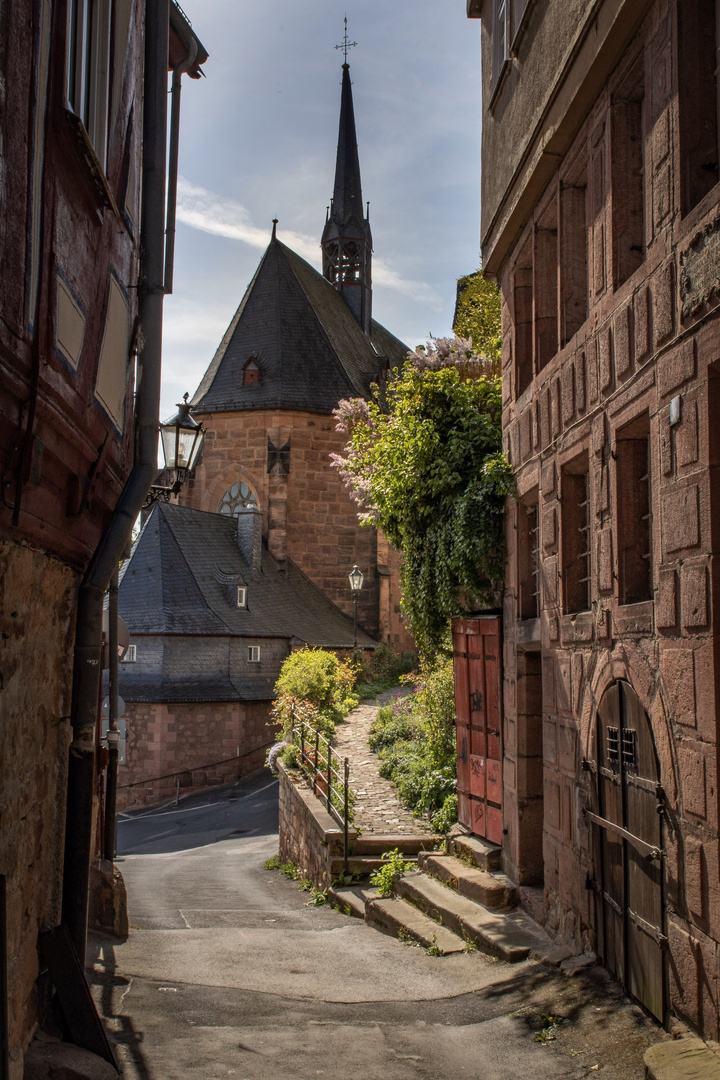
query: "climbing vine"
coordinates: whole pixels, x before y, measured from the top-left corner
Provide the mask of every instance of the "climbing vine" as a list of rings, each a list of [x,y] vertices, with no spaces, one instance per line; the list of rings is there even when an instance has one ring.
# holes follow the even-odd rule
[[[335,413],[338,428],[349,436],[343,455],[333,455],[333,462],[357,503],[361,522],[381,527],[390,541],[403,552],[402,605],[421,652],[428,655],[444,647],[450,616],[466,610],[468,595],[487,603],[492,585],[502,579],[505,556],[502,522],[505,497],[514,490],[511,467],[501,452],[501,390],[497,360],[475,354],[470,339],[434,339],[411,354],[401,371],[391,375],[382,395],[377,390],[372,400],[341,401]]]

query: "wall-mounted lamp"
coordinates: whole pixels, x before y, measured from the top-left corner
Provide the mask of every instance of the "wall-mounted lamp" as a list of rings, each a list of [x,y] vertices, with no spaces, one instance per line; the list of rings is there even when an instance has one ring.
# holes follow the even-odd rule
[[[146,499],[146,506],[161,499],[168,501],[171,496],[178,494],[188,474],[195,466],[205,434],[201,423],[197,423],[190,414],[191,410],[186,392],[182,403],[178,404],[178,414],[160,425],[160,431],[166,471],[174,480],[169,486],[153,485]]]

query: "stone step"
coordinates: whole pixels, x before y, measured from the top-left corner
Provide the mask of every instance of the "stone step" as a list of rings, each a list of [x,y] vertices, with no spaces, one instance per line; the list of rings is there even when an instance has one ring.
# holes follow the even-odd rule
[[[720,1061],[702,1040],[696,1037],[686,1037],[682,1039],[658,1043],[649,1047],[645,1053],[644,1058],[647,1080],[720,1080]]]
[[[522,911],[492,911],[449,888],[420,870],[397,877],[395,888],[398,895],[412,903],[432,918],[437,920],[460,937],[474,941],[480,950],[509,962],[518,962],[527,958],[532,950],[547,948],[550,943],[548,935]]]
[[[449,853],[457,856],[466,861],[471,860],[480,869],[487,871],[501,870],[502,860],[502,850],[500,846],[478,837],[462,835],[454,837],[451,841],[451,849]]]
[[[353,843],[353,855],[379,855],[397,848],[405,855],[416,855],[421,851],[434,851],[442,839],[439,835],[426,834],[428,835],[367,834],[357,838]]]
[[[467,947],[466,943],[454,933],[427,916],[417,908],[401,899],[391,898],[379,898],[367,901],[365,909],[365,921],[372,927],[395,937],[410,939],[417,942],[427,949],[432,949],[435,955],[445,955],[464,952]]]
[[[365,919],[365,908],[367,900],[378,898],[378,892],[377,888],[359,885],[352,886],[330,886],[327,891],[328,901],[339,908],[343,914],[361,919]]]
[[[362,855],[353,855],[348,858],[348,872],[359,877],[366,877],[384,865],[384,862],[380,856]],[[330,867],[333,878],[344,873],[344,860],[342,856],[333,856]],[[416,859],[411,856],[407,856],[406,861],[415,863]]]
[[[420,854],[418,864],[421,869],[457,890],[459,894],[494,910],[513,907],[517,905],[519,897],[518,889],[511,880],[504,875],[491,873],[470,866],[451,855],[427,854]]]

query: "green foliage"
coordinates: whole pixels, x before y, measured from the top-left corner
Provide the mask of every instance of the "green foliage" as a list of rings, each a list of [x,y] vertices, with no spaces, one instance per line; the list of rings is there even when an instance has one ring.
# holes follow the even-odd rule
[[[480,268],[475,273],[459,278],[457,285],[457,306],[453,331],[464,338],[471,338],[475,349],[484,355],[499,361],[501,350],[501,308],[499,287],[485,278]]]
[[[380,709],[371,729],[369,746],[380,755],[380,775],[393,781],[397,786],[400,799],[418,815],[433,815],[433,826],[446,832],[457,818],[455,729],[454,724],[454,693],[452,661],[442,659],[433,664],[425,663],[421,668],[419,681],[412,694]]]
[[[433,932],[429,946],[425,950],[426,954],[432,956],[442,956],[443,954],[441,949],[437,943],[437,934]]]
[[[440,809],[432,816],[431,821],[433,828],[442,833],[447,833],[457,820],[458,814],[458,797],[456,793],[452,793],[447,796]]]
[[[410,652],[398,653],[385,643],[378,646],[370,656],[359,656],[357,663],[357,681],[355,687],[355,692],[361,701],[368,700],[398,685],[402,676],[412,671],[417,663],[416,653]]]
[[[408,870],[414,869],[414,864],[405,860],[398,847],[390,851],[383,853],[382,858],[385,862],[383,866],[372,874],[370,880],[372,885],[376,886],[383,897],[392,895],[394,888],[394,875],[403,873]]]
[[[279,869],[280,863],[280,859],[278,854],[265,861],[264,866],[265,870],[274,870]]]
[[[326,904],[328,900],[327,889],[320,889],[313,887],[311,891],[311,895],[310,899],[305,906],[311,906],[318,907]]]
[[[297,747],[293,744],[289,744],[281,751],[280,758],[287,769],[296,769],[299,765],[299,760]]]
[[[351,436],[343,457],[333,461],[364,511],[360,519],[379,526],[403,555],[401,579],[403,609],[422,654],[428,657],[439,649],[447,651],[449,617],[467,610],[466,595],[487,604],[494,584],[503,578],[505,557],[503,522],[505,497],[514,491],[513,471],[501,451],[501,380],[484,361],[472,355],[452,361],[454,366],[437,367],[439,349],[425,360],[407,361],[402,372],[390,377],[382,406],[377,398],[361,407],[354,402],[342,403],[335,415]]]
[[[283,738],[288,739],[293,720],[302,721],[330,739],[334,733],[335,724],[343,719],[360,701],[353,691],[356,670],[350,661],[340,661],[333,653],[318,649],[303,648],[285,659],[275,686],[276,698],[273,705],[271,724],[279,726]]]

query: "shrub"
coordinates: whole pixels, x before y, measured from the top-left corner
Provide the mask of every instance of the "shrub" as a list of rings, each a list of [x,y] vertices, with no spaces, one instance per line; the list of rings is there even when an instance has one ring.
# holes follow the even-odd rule
[[[380,775],[393,781],[397,786],[400,799],[418,815],[435,815],[438,830],[446,831],[457,817],[455,732],[454,725],[454,695],[452,661],[442,659],[432,665],[425,663],[421,669],[419,682],[410,695],[380,709],[370,735],[370,747],[380,754]]]
[[[432,826],[439,832],[443,833],[447,833],[456,822],[458,814],[458,797],[456,793],[448,795],[439,811],[434,814],[431,819]]]
[[[394,876],[415,868],[413,863],[405,860],[398,847],[390,851],[383,853],[382,859],[386,860],[385,864],[371,875],[371,884],[379,888],[381,898],[392,895],[394,888]]]
[[[272,721],[280,726],[284,735],[288,736],[293,720],[303,721],[329,738],[334,734],[334,725],[352,710],[358,703],[358,697],[352,693],[356,673],[350,661],[340,661],[333,653],[318,649],[304,648],[288,657],[283,664],[275,686],[276,699],[273,708]]]

